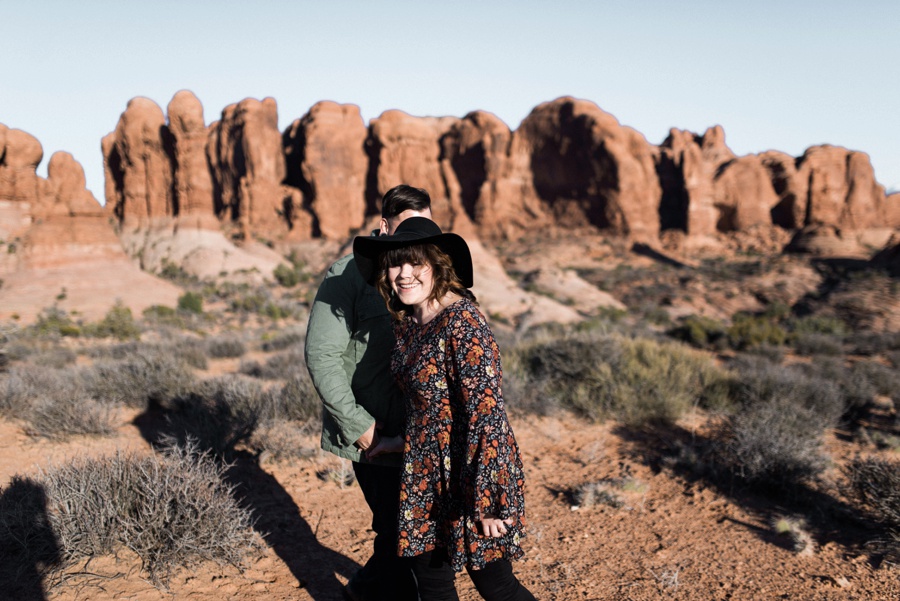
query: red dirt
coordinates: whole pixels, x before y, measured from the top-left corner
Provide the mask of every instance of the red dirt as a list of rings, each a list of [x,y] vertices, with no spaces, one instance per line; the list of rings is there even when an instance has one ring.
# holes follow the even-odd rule
[[[900,599],[897,569],[868,556],[843,529],[817,540],[813,554],[799,555],[771,529],[770,518],[779,509],[752,497],[734,494],[654,468],[639,457],[652,455],[665,441],[630,436],[611,424],[592,425],[571,417],[541,418],[513,418],[528,474],[527,500],[529,527],[525,558],[514,566],[521,580],[542,600],[623,600],[678,599],[696,601],[733,599],[856,600]],[[156,589],[141,576],[139,561],[127,552],[75,566],[64,584],[53,587],[46,597],[55,601],[131,599],[136,601],[245,599],[339,601],[339,585],[367,558],[372,540],[367,509],[358,487],[322,480],[316,473],[341,463],[330,455],[319,453],[291,464],[246,462],[235,471],[259,517],[258,530],[266,530],[262,555],[248,559],[245,571],[208,563],[175,573],[166,592]],[[150,450],[127,414],[116,437],[105,439],[80,438],[62,444],[28,439],[12,423],[0,421],[0,481],[5,485],[13,474],[34,475],[39,467],[80,455],[95,455],[123,448]],[[572,509],[571,494],[580,484],[629,475],[644,485],[631,492],[621,492],[624,507],[600,506]],[[858,448],[834,437],[828,447],[838,464]],[[479,599],[464,573],[456,579],[462,600]]]

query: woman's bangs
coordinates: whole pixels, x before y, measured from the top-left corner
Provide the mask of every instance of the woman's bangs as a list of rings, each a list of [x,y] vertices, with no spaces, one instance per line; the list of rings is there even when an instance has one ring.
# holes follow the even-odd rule
[[[412,265],[418,265],[430,262],[425,251],[424,245],[416,245],[386,251],[383,259],[385,267],[396,267],[408,263]]]

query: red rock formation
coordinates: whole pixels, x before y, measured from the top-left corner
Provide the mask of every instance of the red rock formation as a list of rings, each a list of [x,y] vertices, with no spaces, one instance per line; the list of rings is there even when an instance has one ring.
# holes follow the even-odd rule
[[[885,226],[893,228],[900,228],[900,192],[896,192],[887,196],[885,200]]]
[[[202,105],[193,93],[183,89],[174,95],[167,108],[168,128],[173,138],[174,194],[174,213],[180,217],[193,216],[213,218],[214,214],[212,179],[207,161],[206,150],[208,132],[204,119]]]
[[[866,154],[828,145],[810,147],[798,161],[796,184],[800,196],[806,198],[806,225],[829,224],[850,230],[859,230],[872,227],[882,227],[885,223],[884,203],[885,199],[884,189],[874,180],[874,171]]]
[[[342,105],[332,102],[320,102],[313,106],[305,116],[293,122],[284,135],[284,144],[287,161],[287,183],[303,191],[308,211],[316,216],[315,233],[329,239],[344,240],[355,230],[363,226],[366,210],[366,182],[368,171],[368,159],[365,148],[367,129],[356,105]],[[302,216],[309,223],[313,218],[305,210],[303,215],[291,216],[292,221]],[[300,227],[310,234],[308,225]]]
[[[36,169],[43,156],[43,150],[39,141],[29,134],[23,131],[2,126],[0,130],[0,140],[2,147],[0,157],[0,235],[5,240],[9,240],[22,234],[32,223],[35,213],[41,214],[46,210],[45,206],[52,203],[48,182],[36,175]]]
[[[268,238],[276,238],[287,235],[289,228],[284,216],[299,214],[302,209],[302,195],[298,189],[283,185],[286,171],[282,142],[277,123],[277,106],[274,99],[268,97],[262,101],[249,98],[223,109],[221,120],[212,124],[207,150],[217,193],[226,216],[240,225],[242,233],[246,238],[255,233]]]
[[[115,131],[104,139],[103,145],[106,168],[111,174],[113,189],[107,191],[107,203],[112,202],[114,213],[124,226],[137,226],[149,223],[151,218],[174,215],[172,187],[172,166],[166,146],[170,143],[165,117],[160,107],[150,99],[138,97],[129,101],[126,110],[121,115]]]
[[[453,125],[442,141],[442,156],[448,158],[458,184],[460,203],[468,218],[478,224],[480,231],[487,233],[514,234],[516,227],[505,229],[510,217],[499,213],[504,203],[495,203],[498,198],[504,198],[505,194],[502,190],[510,184],[505,177],[510,163],[508,156],[512,133],[507,125],[493,114],[482,111],[474,111]]]
[[[801,193],[797,176],[796,159],[785,153],[777,151],[767,151],[758,156],[766,169],[775,192],[778,196],[778,201],[771,211],[772,224],[787,229],[800,228],[805,223],[806,199]]]
[[[723,232],[746,231],[758,225],[766,225],[772,223],[771,210],[778,204],[779,199],[775,191],[768,171],[759,157],[751,154],[733,160],[721,166],[720,172],[714,180],[714,206],[718,209],[719,215],[717,230]]]
[[[611,116],[592,103],[571,98],[560,99],[537,106],[513,134],[507,156],[498,170],[497,180],[492,180],[487,189],[488,196],[478,199],[491,207],[483,212],[503,222],[484,223],[483,230],[508,236],[515,232],[555,224],[568,227],[589,225],[614,234],[626,235],[640,241],[655,241],[659,231],[658,209],[661,195],[653,160],[653,149],[639,133],[621,125]]]
[[[402,183],[426,189],[430,193],[434,218],[446,228],[458,231],[462,224],[467,220],[460,201],[459,186],[448,157],[443,156],[441,140],[460,120],[454,117],[414,117],[397,110],[390,110],[370,122],[369,156],[376,174],[376,195],[379,200],[390,188]]]
[[[663,229],[682,229],[691,236],[711,236],[722,228],[727,230],[733,229],[736,212],[733,197],[733,192],[728,184],[724,184],[725,191],[717,190],[716,179],[722,167],[737,159],[726,145],[724,132],[720,125],[708,129],[702,136],[686,131],[672,129],[660,148],[658,171],[663,188],[663,198],[661,212]],[[742,175],[746,176],[746,169],[741,167]]]

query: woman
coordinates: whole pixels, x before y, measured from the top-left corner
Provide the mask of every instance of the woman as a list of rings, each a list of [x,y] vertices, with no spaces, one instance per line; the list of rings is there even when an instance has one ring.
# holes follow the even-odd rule
[[[518,447],[503,407],[499,351],[491,331],[469,290],[473,283],[471,254],[463,238],[444,232],[429,218],[413,217],[403,221],[392,236],[355,238],[354,259],[364,278],[382,293],[395,320],[396,344],[390,367],[406,397],[407,413],[404,437],[380,438],[368,453],[403,452],[399,525],[399,555],[411,558],[421,600],[458,599],[454,584],[455,572],[465,568],[484,599],[535,599],[514,577],[510,561],[524,555],[519,542],[524,535],[524,476]]]

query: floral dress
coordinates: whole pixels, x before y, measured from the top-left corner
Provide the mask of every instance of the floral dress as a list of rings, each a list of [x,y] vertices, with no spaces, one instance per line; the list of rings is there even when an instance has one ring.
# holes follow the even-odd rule
[[[501,371],[499,351],[488,323],[472,301],[464,298],[450,305],[428,323],[421,326],[408,317],[395,325],[396,346],[390,367],[406,397],[407,415],[400,496],[399,535],[399,555],[411,557],[439,548],[446,550],[453,570],[479,569],[497,558],[514,559],[524,555],[519,542],[524,535],[524,475],[518,447],[507,418],[501,393]],[[500,538],[484,537],[475,523],[487,514],[503,519],[514,517],[515,521]]]

